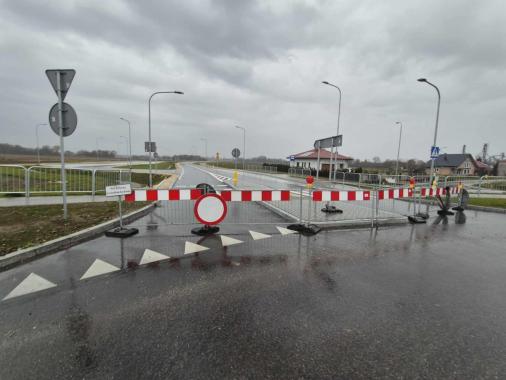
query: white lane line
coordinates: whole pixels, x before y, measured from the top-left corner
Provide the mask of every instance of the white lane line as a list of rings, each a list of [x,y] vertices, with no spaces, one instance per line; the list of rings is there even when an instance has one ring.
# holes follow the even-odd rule
[[[187,241],[185,243],[185,248],[184,255],[189,254],[204,251],[210,249],[208,248],[203,246]]]
[[[80,279],[82,280],[84,279],[93,277],[112,272],[121,270],[120,269],[120,268],[99,259],[96,259],[93,263],[88,269],[82,276]]]
[[[57,285],[53,283],[34,273],[30,273],[23,281],[6,296],[2,299],[5,300],[35,292],[54,287]]]
[[[254,240],[259,240],[269,238],[272,236],[267,234],[266,234],[250,230],[249,232],[251,236]]]
[[[155,251],[146,248],[139,264],[140,265],[142,265],[167,259],[171,258],[170,257]]]
[[[224,183],[225,180],[232,180],[231,178],[213,173],[213,172],[208,171],[201,168],[200,167],[192,166],[192,167],[205,173],[211,176],[218,181]]]
[[[292,230],[277,226],[276,227],[281,234],[283,235],[296,234],[297,232]]]
[[[243,241],[233,238],[222,235],[220,235],[222,244],[224,247],[243,243]]]

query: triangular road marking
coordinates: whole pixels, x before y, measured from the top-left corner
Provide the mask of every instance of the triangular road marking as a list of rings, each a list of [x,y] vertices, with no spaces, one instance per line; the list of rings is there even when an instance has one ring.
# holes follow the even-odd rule
[[[294,234],[298,232],[292,230],[277,226],[276,227],[281,234],[283,235]]]
[[[144,253],[139,264],[140,265],[142,265],[170,258],[170,257],[165,255],[149,249],[145,249]]]
[[[99,259],[96,259],[93,263],[88,269],[82,276],[80,279],[82,280],[88,278],[116,271],[120,270],[119,269],[119,268],[113,265]]]
[[[222,235],[220,235],[222,244],[224,247],[227,246],[239,244],[243,243],[244,242],[234,238],[233,238]]]
[[[185,243],[185,249],[184,254],[189,254],[198,252],[210,249],[208,248],[203,246],[187,241]]]
[[[5,297],[2,299],[4,300],[16,297],[50,288],[55,287],[55,284],[41,277],[34,273],[30,273],[24,280]]]
[[[267,234],[257,232],[255,231],[250,230],[249,232],[253,239],[255,240],[259,240],[269,238],[272,236]]]

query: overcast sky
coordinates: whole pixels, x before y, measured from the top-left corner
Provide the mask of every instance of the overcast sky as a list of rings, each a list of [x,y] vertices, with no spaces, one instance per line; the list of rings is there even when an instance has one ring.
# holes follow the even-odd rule
[[[336,134],[338,90],[320,83],[326,79],[342,88],[341,131],[344,140],[340,153],[363,159],[378,156],[383,159],[396,157],[399,120],[405,125],[400,157],[427,159],[433,137],[437,97],[434,88],[415,80],[424,76],[440,87],[442,95],[438,143],[447,153],[460,152],[464,143],[470,153],[478,153],[485,142],[490,143],[490,154],[506,151],[506,1],[502,0],[299,1],[194,0],[168,1],[75,0],[57,1],[23,0],[0,0],[0,77],[0,141],[35,147],[35,124],[47,121],[49,108],[58,100],[43,71],[49,68],[74,68],[77,73],[66,100],[77,111],[79,122],[76,132],[66,139],[66,150],[95,149],[97,136],[100,149],[126,150],[120,135],[127,136],[127,125],[119,117],[132,120],[134,153],[142,153],[148,133],[148,98],[153,91],[182,90],[186,95],[157,95],[152,102],[152,133],[160,154],[204,153],[204,144],[199,138],[208,138],[209,154],[229,155],[234,146],[242,148],[242,134],[234,125],[247,128],[247,156],[283,157],[312,148],[313,140]],[[48,127],[39,129],[41,144],[56,145],[59,138]]]

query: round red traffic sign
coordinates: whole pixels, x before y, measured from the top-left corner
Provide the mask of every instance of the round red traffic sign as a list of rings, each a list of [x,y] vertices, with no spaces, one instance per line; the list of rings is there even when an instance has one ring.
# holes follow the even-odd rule
[[[313,176],[309,176],[307,177],[306,178],[306,183],[310,185],[314,183],[314,178]]]
[[[225,217],[227,213],[227,207],[226,203],[219,194],[210,193],[200,197],[196,202],[194,208],[194,214],[197,220],[201,223],[205,225],[215,225],[220,223]]]

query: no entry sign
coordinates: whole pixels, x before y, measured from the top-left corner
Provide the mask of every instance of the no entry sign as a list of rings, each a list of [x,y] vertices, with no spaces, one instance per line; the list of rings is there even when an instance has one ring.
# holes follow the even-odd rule
[[[205,225],[215,225],[220,223],[225,217],[227,213],[227,209],[226,202],[222,199],[220,195],[216,194],[207,194],[200,197],[196,202],[194,208],[194,214],[197,220],[201,223]]]

